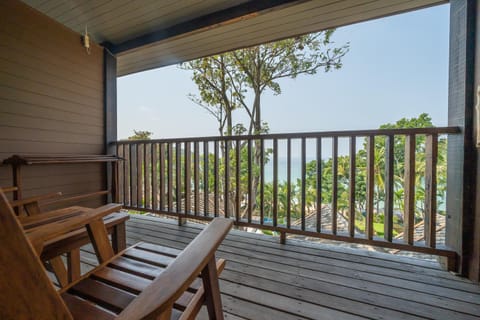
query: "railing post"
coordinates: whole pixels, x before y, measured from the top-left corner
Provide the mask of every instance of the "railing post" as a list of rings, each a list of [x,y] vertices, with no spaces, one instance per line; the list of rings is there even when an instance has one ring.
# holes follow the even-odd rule
[[[203,147],[204,151],[203,150],[204,166],[204,177],[203,181],[204,193],[204,217],[208,216],[209,206],[209,148],[208,141],[204,141],[203,143]]]
[[[259,149],[260,155],[260,207],[260,224],[263,225],[264,223],[264,203],[265,189],[264,168],[264,139],[261,139],[260,142],[260,151]],[[274,184],[275,186],[275,181]]]
[[[415,135],[407,135],[405,138],[405,148],[404,181],[404,241],[412,246],[414,242],[415,208],[415,154],[416,142]]]
[[[236,183],[236,199],[235,218],[236,222],[240,222],[241,198],[240,192],[241,188],[241,180],[240,176],[241,170],[241,141],[237,139],[236,144],[236,174],[235,172],[236,179],[235,177]]]
[[[225,143],[224,150],[224,215],[227,219],[230,215],[230,208],[229,203],[230,199],[229,195],[230,173],[230,158],[229,160],[230,154],[229,156],[230,150],[230,141],[228,140],[224,140],[224,145]]]
[[[306,226],[306,142],[305,138],[302,138],[301,141],[301,202],[300,200],[301,206],[301,230],[305,230]]]
[[[425,188],[425,211],[424,232],[426,246],[435,248],[436,244],[436,232],[437,196],[437,171],[436,171],[438,155],[438,136],[433,134],[426,137],[426,149]]]
[[[186,222],[186,218],[182,217],[183,216],[178,215],[178,226],[183,226]]]
[[[392,242],[393,234],[393,221],[394,181],[394,135],[387,135],[385,143],[385,199],[384,222],[384,239],[389,242]]]
[[[337,216],[338,194],[338,137],[334,136],[332,139],[332,219],[331,224],[332,228],[332,232],[335,236],[337,233]]]
[[[273,226],[277,226],[278,224],[278,140],[274,138],[273,143],[273,218],[272,216],[273,222]],[[261,165],[263,168],[263,161]],[[263,204],[260,205],[263,207]]]
[[[284,245],[285,243],[286,245],[286,232],[281,231],[280,234],[280,244]]]
[[[355,201],[356,201],[355,195],[356,173],[356,136],[351,136],[350,139],[350,161],[349,184],[349,236],[354,238],[355,234],[355,213],[356,205]]]
[[[185,215],[189,214],[191,211],[191,146],[190,142],[185,142],[184,145],[184,181],[185,207],[184,209]]]
[[[367,164],[366,168],[367,172],[366,209],[366,236],[368,240],[372,240],[374,233],[374,215],[374,191],[375,183],[374,179],[375,171],[375,136],[367,136]]]
[[[316,231],[320,234],[322,227],[321,228],[322,218],[322,139],[317,137],[316,142],[316,180],[316,205],[317,209],[316,222]]]

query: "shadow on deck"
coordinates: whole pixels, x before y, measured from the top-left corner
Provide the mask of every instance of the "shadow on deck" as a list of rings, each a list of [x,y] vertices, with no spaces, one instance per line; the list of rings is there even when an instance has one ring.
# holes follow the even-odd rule
[[[436,263],[363,250],[344,248],[297,240],[288,240],[286,245],[279,244],[276,238],[236,230],[232,230],[218,251],[218,256],[227,259],[227,266],[222,274],[220,283],[226,319],[425,319],[480,319],[480,286],[441,270]],[[129,246],[141,240],[182,249],[199,233],[203,226],[191,222],[179,228],[176,221],[162,218],[134,215],[127,224],[127,241]],[[83,269],[89,269],[96,259],[87,247],[82,253]],[[206,318],[204,313],[200,318]]]

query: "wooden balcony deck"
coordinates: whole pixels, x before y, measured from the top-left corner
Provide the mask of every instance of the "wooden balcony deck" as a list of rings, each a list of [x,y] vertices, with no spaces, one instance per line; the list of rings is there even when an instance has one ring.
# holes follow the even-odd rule
[[[221,278],[221,288],[226,319],[372,319],[480,319],[480,286],[441,270],[437,264],[416,259],[389,255],[370,251],[345,248],[296,240],[288,240],[286,245],[279,244],[277,239],[267,236],[232,230],[218,252],[218,256],[229,260]],[[190,222],[179,228],[175,220],[137,215],[131,218],[127,225],[127,243],[132,244],[142,240],[181,249],[185,247],[204,226]],[[90,249],[86,248],[82,253],[83,268],[88,269],[95,259]]]

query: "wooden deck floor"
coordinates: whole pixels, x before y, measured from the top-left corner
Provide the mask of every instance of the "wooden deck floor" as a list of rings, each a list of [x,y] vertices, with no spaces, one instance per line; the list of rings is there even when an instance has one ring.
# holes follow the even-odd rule
[[[218,252],[218,256],[227,259],[227,266],[221,276],[221,289],[226,319],[336,319],[480,319],[480,286],[441,270],[437,264],[415,259],[388,255],[369,251],[344,248],[289,239],[284,246],[272,237],[232,230]],[[182,249],[193,239],[203,226],[192,222],[178,228],[175,220],[143,216],[132,216],[127,225],[127,243],[132,244],[142,240]],[[85,269],[93,263],[94,257],[90,249],[86,248],[81,254]],[[200,318],[206,318],[204,313]]]

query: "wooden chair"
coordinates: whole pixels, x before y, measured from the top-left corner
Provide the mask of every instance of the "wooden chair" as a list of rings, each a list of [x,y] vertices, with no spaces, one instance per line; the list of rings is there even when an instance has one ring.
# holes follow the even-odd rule
[[[83,227],[64,235],[60,238],[51,240],[44,249],[41,259],[49,271],[53,272],[60,287],[64,287],[71,282],[80,278],[80,247],[90,242],[86,231]],[[11,201],[10,204],[15,210],[19,220],[25,229],[29,229],[34,226],[57,221],[64,216],[75,214],[76,207],[70,207],[50,212],[43,212],[41,208],[41,203],[63,196],[61,192],[55,192]],[[125,239],[117,239],[119,233],[125,232],[125,221],[129,219],[128,214],[120,212],[117,210],[104,219],[112,236],[112,244],[116,253],[125,249]],[[17,187],[2,187],[1,190],[5,193],[17,191]],[[62,254],[66,254],[66,266],[60,255]]]
[[[115,209],[115,204],[103,206],[57,224],[40,227],[27,235],[15,215],[13,210],[4,194],[0,192],[0,319],[189,319],[193,319],[200,309],[202,304],[206,304],[210,319],[223,319],[218,279],[218,273],[224,268],[225,260],[215,261],[215,252],[233,224],[230,220],[218,218],[213,221],[182,251],[145,243],[137,244],[115,255],[109,243],[105,226],[102,219],[106,211]],[[82,224],[86,226],[95,250],[101,262],[99,266],[73,283],[57,292],[48,277],[39,257],[45,242],[65,232],[79,228]]]

